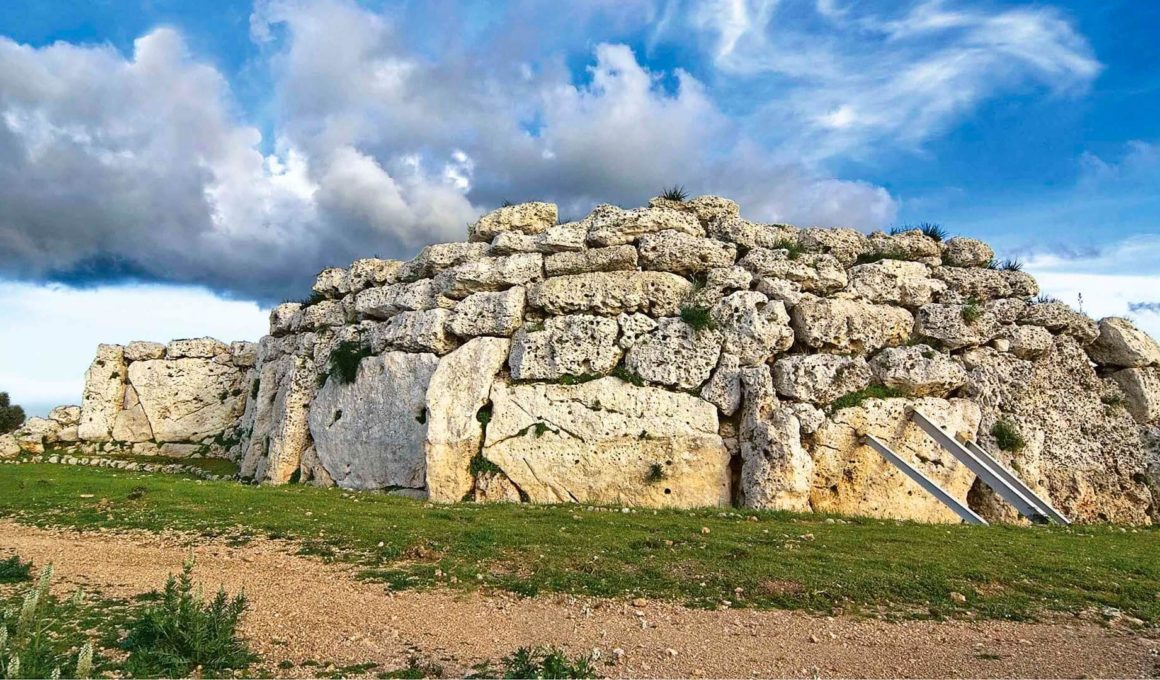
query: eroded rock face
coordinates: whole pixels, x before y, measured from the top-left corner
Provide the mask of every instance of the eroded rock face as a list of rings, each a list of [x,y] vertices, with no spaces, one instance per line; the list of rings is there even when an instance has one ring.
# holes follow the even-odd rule
[[[738,264],[759,278],[782,279],[796,283],[802,291],[825,295],[845,288],[848,282],[847,273],[836,258],[827,254],[807,254],[794,256],[788,250],[756,248],[747,253]]]
[[[134,362],[128,367],[129,380],[152,429],[153,439],[159,442],[195,442],[223,431],[240,416],[244,407],[244,390],[241,382],[242,374],[234,367],[188,358],[171,360],[157,360]]]
[[[896,260],[883,260],[879,262],[855,266],[849,270],[849,290],[856,295],[870,302],[890,304],[911,308],[917,308],[931,302],[936,294],[940,293],[947,287],[944,283],[930,278],[930,269],[922,263]]]
[[[473,488],[474,479],[470,471],[471,459],[480,454],[484,429],[478,413],[488,402],[493,383],[508,354],[510,342],[506,339],[481,337],[472,340],[441,359],[428,384],[426,395],[426,485],[429,490],[429,499],[435,502],[456,502],[462,500]],[[502,481],[496,479],[494,484],[484,488],[485,499],[494,500],[497,495],[503,500],[511,500]],[[514,501],[520,501],[517,489]]]
[[[812,354],[808,355],[792,355],[778,360],[773,367],[773,383],[778,393],[788,398],[820,405],[826,405],[845,395],[865,389],[871,382],[871,371],[864,358],[829,354]]]
[[[741,376],[744,395],[744,405],[739,436],[742,463],[741,480],[741,493],[746,507],[777,510],[808,511],[810,502],[809,496],[811,481],[814,475],[814,461],[802,446],[800,422],[793,410],[779,406],[768,367],[749,367],[742,369]]]
[[[557,205],[549,203],[532,202],[502,207],[483,216],[470,228],[468,236],[470,241],[492,241],[498,234],[506,232],[518,232],[524,234],[539,234],[554,226],[557,220]]]
[[[666,271],[682,274],[692,274],[715,268],[732,266],[736,258],[736,246],[712,239],[695,237],[679,231],[668,230],[642,236],[639,241],[638,248],[642,268],[649,270]]]
[[[1111,379],[1120,387],[1125,398],[1125,406],[1135,419],[1142,424],[1148,424],[1160,419],[1160,369],[1152,368],[1132,368],[1120,370],[1110,375]]]
[[[98,346],[96,357],[86,373],[81,408],[81,418],[78,428],[79,436],[84,440],[96,442],[108,441],[111,437],[111,431],[117,414],[123,402],[126,371],[123,346],[102,344]]]
[[[948,240],[944,243],[942,258],[947,265],[954,267],[984,267],[994,259],[994,251],[990,246],[979,240],[962,237],[956,237]]]
[[[1126,319],[1115,317],[1109,317],[1099,321],[1099,335],[1093,343],[1085,348],[1092,361],[1102,366],[1109,366],[1129,368],[1137,368],[1152,365],[1160,365],[1160,345]]]
[[[439,361],[434,355],[402,352],[387,352],[381,356],[362,359],[354,382],[346,385],[331,377],[318,392],[309,411],[309,428],[319,460],[337,485],[349,489],[375,489],[397,487],[424,488],[426,475],[426,399],[427,387]]]
[[[632,373],[649,382],[684,389],[697,388],[708,379],[711,371],[716,365],[721,352],[722,334],[714,329],[695,329],[678,318],[663,318],[658,320],[658,328],[638,339],[625,355],[625,366]]]
[[[816,467],[809,502],[814,511],[857,514],[932,522],[960,522],[958,516],[923,490],[877,452],[861,443],[862,435],[869,434],[876,437],[958,499],[964,502],[976,476],[909,419],[909,409],[916,408],[961,439],[974,440],[982,416],[978,406],[967,399],[920,399],[869,399],[859,406],[838,410],[815,432],[809,449]]]
[[[593,374],[606,374],[614,368],[623,354],[617,344],[618,322],[611,318],[580,314],[550,318],[539,331],[525,326],[514,337],[509,361],[512,378],[516,380],[555,380],[565,376],[581,376]]]
[[[587,241],[590,246],[599,247],[633,243],[643,235],[665,231],[673,231],[695,236],[705,236],[705,231],[696,216],[687,212],[665,208],[642,208],[628,211],[612,206],[602,205],[597,207],[585,221],[589,225]]]
[[[551,503],[572,502],[654,507],[691,507],[728,505],[729,499],[729,456],[719,435],[716,408],[695,396],[649,387],[638,387],[611,377],[576,385],[530,384],[509,385],[498,381],[492,388],[493,411],[484,446],[484,456],[500,468],[532,502]]]
[[[682,302],[692,290],[693,284],[685,278],[666,272],[599,272],[555,277],[530,285],[528,289],[528,301],[531,306],[553,315],[588,313],[611,316],[622,313],[643,312],[655,316],[668,316],[678,313]]]
[[[794,340],[794,333],[789,324],[789,316],[782,302],[768,300],[765,295],[754,291],[737,291],[726,296],[711,309],[711,317],[722,338],[722,350],[735,356],[745,365],[763,364],[773,356],[790,348]]]
[[[870,361],[869,366],[876,381],[888,387],[898,390],[907,395],[921,397],[932,396],[943,397],[967,382],[967,373],[963,366],[944,354],[926,345],[916,345],[907,347],[888,348],[881,351]]]
[[[899,345],[906,342],[914,325],[914,317],[905,309],[884,305],[877,305],[854,300],[813,298],[800,300],[791,311],[791,322],[798,341],[809,347],[825,351],[871,353],[883,347]]]

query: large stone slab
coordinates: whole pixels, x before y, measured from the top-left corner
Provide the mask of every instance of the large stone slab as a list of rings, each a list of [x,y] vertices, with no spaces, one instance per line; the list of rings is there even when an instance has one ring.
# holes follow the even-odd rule
[[[234,367],[202,359],[185,358],[172,360],[155,360],[135,362],[128,367],[129,382],[135,390],[156,442],[195,442],[219,434],[232,425],[242,413],[247,386],[242,385],[243,373]]]
[[[789,349],[794,341],[794,332],[789,323],[790,318],[782,302],[769,300],[764,294],[754,291],[737,291],[726,296],[711,309],[711,316],[717,330],[722,334],[722,351],[735,355],[743,365],[756,365],[765,363],[774,355]]]
[[[824,295],[846,288],[848,282],[848,276],[840,261],[830,254],[810,254],[794,255],[784,249],[755,248],[747,253],[738,264],[758,277],[774,279],[782,279],[796,283],[802,291],[812,292]]]
[[[480,337],[470,341],[441,359],[429,382],[426,395],[426,482],[429,499],[435,502],[459,502],[472,490],[474,480],[469,468],[472,458],[480,454],[483,437],[483,425],[477,417],[479,411],[488,401],[493,383],[507,357],[510,341],[505,338]]]
[[[568,315],[548,319],[538,331],[526,325],[514,335],[509,361],[512,378],[516,380],[555,380],[565,376],[579,376],[591,374],[606,374],[614,368],[622,356],[622,351],[617,344],[618,324],[615,319],[590,315]]]
[[[332,378],[320,389],[310,409],[309,428],[319,460],[337,485],[346,489],[421,488],[425,486],[426,466],[426,397],[428,385],[439,361],[433,354],[389,352],[380,356],[363,358],[354,382],[346,384]]]
[[[931,302],[936,294],[941,293],[946,287],[946,283],[930,278],[930,269],[923,263],[888,259],[873,263],[856,266],[849,270],[849,291],[871,302],[898,305],[910,308],[920,307]]]
[[[595,248],[572,252],[562,252],[547,256],[544,260],[545,274],[549,277],[595,272],[624,271],[637,269],[638,253],[636,248],[630,245],[620,245],[601,248]]]
[[[977,405],[965,399],[926,399],[870,399],[857,406],[836,411],[814,434],[809,449],[815,464],[813,487],[810,495],[811,507],[816,511],[932,522],[960,522],[958,516],[914,482],[877,452],[862,443],[863,434],[873,435],[937,483],[951,495],[964,502],[976,476],[909,419],[909,409],[916,408],[959,439],[975,440],[982,415]]]
[[[691,274],[701,272],[714,268],[729,267],[734,264],[737,254],[736,245],[716,240],[692,236],[682,232],[669,230],[644,235],[639,239],[638,248],[642,268],[648,270],[665,271],[683,274]]]
[[[871,383],[871,371],[864,358],[821,353],[807,355],[799,354],[781,358],[773,366],[773,381],[777,392],[783,396],[791,399],[825,405],[847,394],[864,389]]]
[[[85,374],[85,383],[82,395],[81,418],[78,428],[79,437],[85,441],[101,442],[109,440],[116,416],[123,404],[126,375],[126,365],[123,346],[118,345],[100,344],[97,350],[96,356]]]
[[[656,316],[670,316],[678,313],[681,305],[693,288],[692,283],[682,277],[666,272],[599,272],[553,277],[528,286],[528,301],[530,306],[555,315],[579,313],[590,313],[605,316],[615,316],[621,313],[643,312]]]
[[[837,352],[871,353],[883,347],[900,345],[906,342],[912,330],[914,318],[907,310],[887,305],[879,305],[853,300],[813,298],[806,298],[799,301],[791,311],[791,323],[798,341],[811,348]]]
[[[887,348],[878,353],[871,361],[869,365],[877,382],[911,396],[945,396],[967,382],[967,370],[946,354],[937,351],[925,344],[905,347]]]
[[[302,457],[310,442],[308,414],[318,386],[317,367],[310,357],[291,354],[273,356],[263,363],[259,372],[259,390],[253,401],[253,418],[250,436],[245,444],[240,473],[242,477],[265,483],[282,484],[289,482],[300,468]],[[268,344],[265,349],[273,353],[277,349]]]
[[[538,201],[513,205],[504,206],[485,215],[469,228],[468,236],[470,241],[492,241],[499,233],[514,232],[525,234],[540,234],[555,225],[557,220],[557,205]]]
[[[611,377],[576,385],[495,383],[491,393],[493,412],[485,437],[484,456],[502,469],[531,502],[550,503],[572,502],[652,507],[726,506],[730,499],[729,455],[719,434],[716,407],[694,396],[650,387],[638,387]]]
[[[1128,368],[1137,368],[1152,365],[1160,365],[1160,346],[1157,342],[1126,319],[1115,317],[1106,317],[1099,322],[1099,335],[1094,342],[1085,348],[1091,360],[1100,365]]]
[[[814,473],[814,462],[802,446],[800,421],[790,408],[781,407],[775,394],[768,366],[743,368],[741,372],[744,400],[739,437],[742,465],[740,482],[742,499],[746,507],[804,512],[809,510],[811,481]]]
[[[600,205],[582,222],[588,226],[587,243],[592,246],[601,247],[632,243],[645,234],[671,230],[695,236],[705,236],[705,231],[696,216],[686,212],[664,208],[642,208],[631,210],[623,210],[614,206]]]
[[[720,356],[722,344],[722,335],[719,331],[710,329],[697,330],[678,318],[668,317],[659,320],[656,329],[638,339],[625,355],[625,366],[630,372],[652,383],[683,389],[697,388],[708,379]]]

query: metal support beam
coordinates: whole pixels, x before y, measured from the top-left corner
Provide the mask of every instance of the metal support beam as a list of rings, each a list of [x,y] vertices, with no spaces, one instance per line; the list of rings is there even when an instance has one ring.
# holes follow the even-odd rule
[[[1044,498],[1038,495],[1012,472],[974,442],[964,442],[963,446],[976,456],[990,465],[993,470],[1009,484],[1021,492],[1023,496],[1037,505],[1042,513],[1059,524],[1066,525],[1071,524],[1070,520],[1060,513]]]
[[[1012,485],[1008,480],[1009,475],[1004,475],[993,467],[994,459],[989,456],[981,458],[968,449],[950,434],[931,421],[917,409],[911,409],[911,418],[937,442],[974,473],[1000,496],[1014,507],[1020,514],[1036,523],[1048,523],[1049,517],[1040,506],[1041,501],[1032,493],[1030,498],[1026,494],[1031,491],[1024,484]]]
[[[962,520],[970,524],[981,525],[987,525],[986,521],[961,502],[956,499],[923,473],[904,460],[883,443],[871,435],[863,435],[863,442],[877,451],[910,478],[956,513]]]

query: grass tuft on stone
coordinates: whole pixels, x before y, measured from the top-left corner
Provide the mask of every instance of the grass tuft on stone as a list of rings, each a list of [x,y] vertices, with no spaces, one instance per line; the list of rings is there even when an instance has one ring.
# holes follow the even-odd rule
[[[948,232],[942,227],[935,223],[924,222],[917,225],[918,230],[922,232],[926,236],[936,241],[941,242],[945,240],[948,236]]]
[[[472,475],[476,477],[486,473],[495,474],[501,474],[502,470],[499,466],[487,459],[482,454],[478,454],[470,460],[469,469]]]
[[[896,389],[880,385],[872,385],[864,389],[850,393],[836,399],[829,405],[830,411],[835,411],[847,408],[859,406],[865,401],[869,399],[884,399],[902,397],[906,396],[904,393]]]
[[[855,265],[869,264],[885,260],[895,260],[910,261],[914,259],[910,254],[901,250],[896,249],[892,250],[876,251],[860,254],[855,261]]]
[[[973,324],[979,320],[983,314],[982,308],[978,300],[974,298],[968,298],[961,308],[960,312],[962,320],[968,324]]]
[[[995,440],[1000,449],[1010,452],[1017,452],[1022,450],[1025,446],[1026,442],[1014,424],[1010,421],[1006,419],[1000,419],[994,423],[990,431],[991,435]]]
[[[787,257],[791,260],[798,260],[806,251],[796,240],[790,239],[781,239],[771,245],[770,250],[783,250],[787,251]]]
[[[686,189],[680,185],[675,185],[670,187],[666,187],[662,192],[661,197],[668,200],[683,202],[689,198]]]
[[[696,331],[709,330],[715,328],[715,323],[708,308],[699,306],[686,306],[681,308],[679,317]]]
[[[1022,262],[1016,258],[1007,258],[998,263],[997,268],[1003,271],[1009,271],[1022,272],[1024,266]]]
[[[350,384],[355,381],[360,363],[365,358],[373,355],[371,348],[367,344],[351,340],[340,342],[332,351],[329,361],[329,376],[342,384]]]
[[[644,379],[634,373],[622,363],[616,366],[611,372],[611,375],[640,388],[646,384]]]

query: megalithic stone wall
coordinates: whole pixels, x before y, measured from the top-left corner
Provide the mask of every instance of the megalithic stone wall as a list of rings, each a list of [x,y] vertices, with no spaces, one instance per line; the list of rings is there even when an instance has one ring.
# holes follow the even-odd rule
[[[736,202],[704,195],[688,201],[657,199],[632,211],[602,204],[578,222],[558,223],[555,205],[531,203],[500,208],[471,225],[466,242],[431,245],[409,262],[369,259],[319,273],[309,304],[283,304],[272,311],[269,337],[235,352],[216,348],[184,373],[176,356],[130,359],[130,348],[104,347],[89,373],[77,436],[92,441],[143,438],[155,446],[209,436],[240,463],[243,477],[266,483],[307,482],[453,501],[569,502],[682,507],[730,505],[943,521],[957,518],[860,441],[871,433],[989,519],[1014,519],[1014,512],[906,418],[916,407],[961,438],[976,440],[1077,521],[1148,523],[1160,514],[1153,491],[1160,476],[1160,346],[1125,319],[1092,320],[1062,303],[1040,296],[1035,280],[1015,266],[998,265],[989,246],[968,238],[939,239],[918,229],[889,233],[757,223],[742,218]],[[208,405],[184,398],[195,393],[225,395]]]

